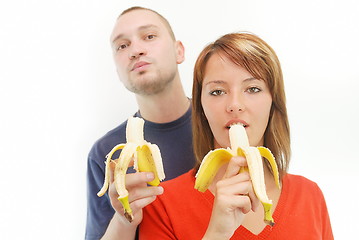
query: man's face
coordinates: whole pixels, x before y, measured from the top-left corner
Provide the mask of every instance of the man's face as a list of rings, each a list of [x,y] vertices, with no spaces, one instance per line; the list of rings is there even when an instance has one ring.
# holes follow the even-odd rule
[[[175,78],[177,71],[177,64],[182,63],[184,58],[180,51],[182,46],[172,38],[166,25],[158,15],[148,10],[134,10],[119,17],[114,27],[111,37],[111,42],[115,63],[120,80],[124,83],[125,87],[136,94],[145,95],[152,95],[162,92],[171,81]]]

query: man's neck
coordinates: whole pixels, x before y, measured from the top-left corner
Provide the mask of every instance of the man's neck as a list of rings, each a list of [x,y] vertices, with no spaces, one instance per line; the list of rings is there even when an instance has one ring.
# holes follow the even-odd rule
[[[139,107],[140,113],[143,118],[149,121],[159,123],[165,123],[170,122],[176,120],[185,114],[188,109],[190,105],[190,101],[185,94],[183,87],[179,79],[170,84],[166,90],[159,94],[148,96],[144,96],[136,95],[137,102]]]

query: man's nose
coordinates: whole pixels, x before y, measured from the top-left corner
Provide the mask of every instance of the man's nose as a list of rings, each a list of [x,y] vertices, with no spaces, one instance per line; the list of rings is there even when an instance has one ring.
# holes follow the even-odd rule
[[[131,50],[129,52],[129,58],[132,59],[130,60],[135,59],[146,54],[146,51],[144,47],[141,43],[136,41],[137,42],[132,42],[131,46],[130,47]]]

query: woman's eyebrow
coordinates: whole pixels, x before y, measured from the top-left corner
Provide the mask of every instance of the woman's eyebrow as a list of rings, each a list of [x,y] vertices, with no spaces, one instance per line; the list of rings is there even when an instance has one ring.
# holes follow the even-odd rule
[[[204,85],[215,84],[225,84],[226,82],[222,80],[212,80],[208,82]],[[244,78],[243,82],[248,82],[257,80],[258,81],[263,81],[261,80],[260,80],[254,77],[249,77],[245,79]]]
[[[251,77],[244,79],[243,82],[247,82],[256,80],[260,81],[260,80],[254,77]]]
[[[222,80],[212,80],[208,82],[204,85],[215,84],[225,84],[226,82]]]

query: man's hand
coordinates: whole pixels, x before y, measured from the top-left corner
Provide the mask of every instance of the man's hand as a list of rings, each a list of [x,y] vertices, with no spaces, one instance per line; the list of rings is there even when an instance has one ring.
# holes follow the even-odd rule
[[[126,174],[126,188],[129,193],[129,203],[134,215],[134,219],[131,225],[138,226],[142,220],[142,208],[153,202],[156,198],[156,196],[163,193],[163,188],[160,186],[155,187],[153,186],[147,186],[147,182],[154,180],[154,174],[151,172],[137,172],[137,173]],[[115,184],[113,182],[113,174],[110,181],[109,196],[113,207],[116,211],[120,217],[122,217],[124,221],[128,222],[124,215],[124,210],[121,203],[118,199],[118,194],[115,188]]]
[[[124,215],[124,211],[123,207],[121,203],[118,199],[119,196],[115,188],[113,171],[114,169],[114,164],[111,164],[111,170],[109,191],[108,192],[111,203],[116,212],[113,217],[107,229],[105,234],[102,239],[111,239],[134,240],[135,238],[137,226],[141,223],[143,215],[141,210],[146,206],[151,203],[155,200],[157,195],[163,194],[163,188],[160,186],[155,187],[153,186],[147,186],[147,182],[154,180],[154,174],[151,172],[141,172],[126,174],[126,188],[129,194],[129,200],[130,206],[133,212],[134,218],[131,224]]]

